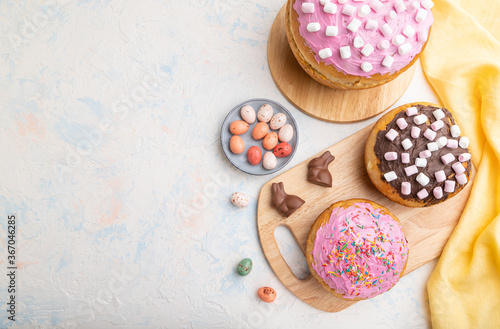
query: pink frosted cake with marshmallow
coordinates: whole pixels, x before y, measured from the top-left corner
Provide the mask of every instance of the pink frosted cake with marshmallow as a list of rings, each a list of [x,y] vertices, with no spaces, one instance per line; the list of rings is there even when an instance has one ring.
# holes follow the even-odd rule
[[[425,47],[433,20],[431,9],[434,5],[432,0],[289,0],[287,15],[287,35],[292,50],[298,61],[307,72],[318,81],[330,87],[354,89],[370,88],[387,82],[393,79],[414,63]]]
[[[360,300],[374,297],[392,288],[398,281],[405,270],[409,252],[408,243],[398,219],[391,214],[387,209],[371,201],[358,199],[336,202],[320,215],[311,228],[307,242],[306,257],[312,274],[324,288],[336,296],[349,300]]]

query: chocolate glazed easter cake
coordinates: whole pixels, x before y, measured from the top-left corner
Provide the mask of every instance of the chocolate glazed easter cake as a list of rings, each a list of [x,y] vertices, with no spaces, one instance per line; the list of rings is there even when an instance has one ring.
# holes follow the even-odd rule
[[[410,207],[420,207],[438,204],[458,194],[469,182],[472,169],[471,156],[468,148],[469,142],[467,137],[461,136],[461,132],[450,111],[437,105],[423,102],[403,105],[389,112],[379,119],[370,133],[365,147],[365,163],[368,174],[375,187],[391,200]]]

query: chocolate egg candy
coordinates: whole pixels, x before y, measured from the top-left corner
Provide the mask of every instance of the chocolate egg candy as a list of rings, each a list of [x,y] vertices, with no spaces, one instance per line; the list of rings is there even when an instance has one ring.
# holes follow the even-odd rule
[[[240,136],[236,135],[230,139],[230,151],[236,154],[241,154],[243,151],[244,153],[245,145],[243,140]]]
[[[269,132],[264,138],[263,143],[263,147],[268,150],[272,150],[278,143],[278,134],[275,132]]]
[[[284,142],[277,145],[276,146],[273,150],[273,154],[277,157],[285,157],[289,155],[292,151],[290,144]]]
[[[273,115],[273,109],[271,105],[267,104],[265,104],[258,110],[257,115],[258,120],[262,122],[266,122],[266,123],[270,121]]]
[[[257,293],[260,299],[265,302],[268,303],[272,303],[276,298],[276,293],[274,289],[269,287],[262,287],[260,288],[259,288]]]
[[[256,140],[259,140],[265,137],[267,134],[269,130],[269,126],[264,122],[259,122],[254,128],[252,133],[252,137]]]
[[[256,115],[255,111],[252,106],[248,105],[246,105],[242,107],[240,111],[240,114],[243,120],[249,124],[250,124],[254,123],[256,119]]]
[[[286,122],[286,115],[283,113],[276,113],[272,118],[270,122],[270,128],[274,130],[277,130],[281,128]]]
[[[278,136],[279,136],[279,140],[283,142],[288,142],[293,138],[294,130],[293,132],[293,127],[289,124],[285,124],[284,126],[280,128]]]
[[[270,170],[275,168],[277,164],[277,159],[275,155],[271,152],[269,151],[265,153],[263,157],[263,167],[266,169]]]
[[[240,192],[236,192],[232,194],[231,198],[231,202],[236,206],[240,208],[244,208],[248,206],[249,202],[249,201],[248,197],[244,194]]]
[[[252,260],[250,258],[246,258],[242,260],[241,260],[238,265],[237,267],[237,271],[239,275],[244,276],[248,275],[251,271],[253,266]]]
[[[248,123],[245,123],[247,122],[240,120],[239,120],[232,122],[230,125],[230,132],[235,135],[240,135],[245,133],[248,131],[249,127]]]
[[[247,157],[250,164],[255,165],[259,164],[261,160],[262,156],[262,152],[260,148],[257,146],[254,146],[250,147],[247,153]]]

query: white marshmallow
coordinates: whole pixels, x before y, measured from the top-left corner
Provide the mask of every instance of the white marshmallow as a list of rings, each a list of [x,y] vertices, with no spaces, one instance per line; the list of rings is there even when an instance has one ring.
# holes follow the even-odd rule
[[[390,12],[385,15],[385,18],[386,22],[391,22],[396,19],[397,15],[397,13],[393,10],[390,11]]]
[[[415,35],[416,30],[415,32],[415,30],[412,26],[409,25],[405,26],[405,28],[404,28],[402,33],[405,35],[409,38],[410,38],[414,35]]]
[[[414,138],[418,138],[420,135],[421,129],[417,127],[413,126],[411,130],[411,137]]]
[[[439,186],[437,187],[435,187],[433,191],[433,194],[436,199],[441,199],[443,195],[443,191],[441,187]]]
[[[405,164],[411,163],[410,162],[410,157],[409,153],[401,153],[401,162]]]
[[[446,180],[446,175],[444,171],[445,170],[440,170],[436,172],[435,173],[435,177],[437,182],[442,182]]]
[[[418,125],[420,125],[424,123],[428,120],[428,118],[425,114],[421,114],[414,117],[414,123]]]
[[[429,183],[430,179],[423,173],[419,173],[416,178],[416,181],[420,183],[420,185],[425,186]]]
[[[319,54],[319,56],[323,59],[328,58],[332,56],[332,50],[329,48],[323,48],[325,49],[321,49],[318,54]]]
[[[436,142],[430,142],[432,143],[428,143],[427,146],[428,150],[432,152],[435,151],[437,151],[439,148]]]
[[[358,15],[359,17],[363,17],[367,16],[370,12],[371,10],[370,6],[366,5],[363,5],[358,11]]]
[[[368,19],[365,25],[365,29],[372,30],[373,30],[377,29],[378,25],[378,23],[377,21],[372,19]]]
[[[418,109],[415,107],[408,107],[405,111],[408,117],[409,116],[413,116],[418,114]]]
[[[356,32],[361,25],[361,21],[355,18],[353,18],[351,22],[348,24],[347,29],[351,31],[352,32]]]
[[[438,146],[439,150],[440,149],[446,146],[447,144],[447,138],[443,136],[441,137],[439,137],[436,142]]]
[[[382,60],[382,65],[388,68],[390,68],[392,65],[394,61],[394,58],[392,56],[388,55],[386,57],[385,55],[383,62]],[[385,40],[383,41],[388,41],[386,40]]]
[[[361,51],[362,54],[366,57],[368,57],[374,50],[373,46],[369,45],[371,44],[366,44]]]
[[[372,0],[369,4],[370,7],[376,12],[378,12],[383,6],[383,4],[378,0]]]
[[[393,161],[397,159],[397,152],[386,152],[384,155],[385,160],[388,161]]]
[[[417,34],[417,39],[419,42],[423,42],[427,41],[428,35],[428,34],[426,30],[420,30]]]
[[[453,193],[455,190],[455,181],[446,180],[445,182],[444,191],[445,192],[449,193]]]
[[[338,34],[338,27],[336,26],[327,26],[326,30],[325,32],[326,36],[337,36]]]
[[[461,132],[459,126],[457,125],[452,125],[450,128],[450,132],[451,136],[457,138],[455,137],[459,137]]]
[[[342,59],[346,59],[351,57],[351,53],[350,46],[343,46],[345,47],[340,47],[340,54]]]
[[[408,11],[412,12],[420,8],[420,2],[415,0],[411,2],[409,6]]]
[[[466,137],[461,137],[459,141],[459,145],[460,147],[465,149],[466,148],[469,146],[469,139]]]
[[[458,159],[460,162],[464,162],[470,160],[471,158],[471,154],[469,153],[463,153],[459,155]]]
[[[402,182],[401,187],[401,193],[404,195],[409,195],[411,192],[411,184],[408,182]]]
[[[465,172],[466,170],[464,166],[463,166],[461,162],[455,162],[452,166],[452,168],[455,172],[457,174],[461,174]]]
[[[310,22],[312,23],[308,23],[307,28],[308,31],[311,32],[315,32],[319,31],[321,27],[320,24],[321,23],[315,22]]]
[[[451,163],[451,162],[455,161],[455,156],[453,154],[449,153],[446,154],[442,156],[441,157],[442,162],[446,165],[447,164]]]
[[[449,148],[454,149],[458,148],[458,141],[453,139],[448,139],[446,147],[447,146]]]
[[[302,12],[305,13],[314,13],[315,9],[314,4],[312,3],[303,3],[302,6]]]
[[[423,199],[427,197],[428,196],[428,192],[424,189],[420,190],[417,194],[417,197],[422,200]]]
[[[372,64],[367,62],[363,62],[361,65],[361,69],[365,72],[369,72],[373,69],[373,65]]]
[[[325,5],[327,3],[331,1],[329,0],[320,0],[321,5]],[[339,2],[340,4],[340,1]]]
[[[349,16],[352,16],[354,13],[356,9],[357,8],[351,5],[347,4],[348,5],[345,5],[342,11],[342,14]]]
[[[403,44],[405,40],[404,36],[400,35],[397,35],[393,37],[392,41],[393,45],[398,46]]]
[[[430,9],[434,6],[434,4],[432,0],[423,0],[421,3],[422,7],[424,7],[424,8],[429,10]]]
[[[394,3],[394,7],[397,13],[399,13],[406,10],[406,7],[403,1],[402,0],[398,0]]]
[[[396,120],[396,123],[401,130],[405,129],[408,125],[405,119],[404,118],[400,118]]]
[[[343,4],[347,2],[349,0],[338,0],[339,5],[340,4]]]
[[[402,147],[406,150],[407,150],[413,146],[412,141],[411,143],[410,139],[407,138],[401,142]]]
[[[419,8],[415,17],[415,20],[419,23],[423,22],[427,16],[427,10],[425,9]]]
[[[431,126],[432,130],[436,131],[444,127],[444,122],[441,120],[437,120],[431,124]]]
[[[415,165],[418,167],[426,167],[427,165],[427,160],[423,158],[416,158],[415,161]]]
[[[329,2],[330,3],[326,3],[323,9],[325,10],[323,11],[330,14],[334,14],[337,13],[337,5]]]
[[[432,154],[431,153],[429,150],[426,150],[419,152],[419,157],[425,159],[430,158]]]
[[[385,178],[387,182],[393,181],[393,180],[397,179],[397,176],[395,172],[393,171],[389,172],[384,174],[384,178]]]
[[[404,169],[407,176],[411,176],[417,173],[418,171],[418,167],[417,169],[416,165],[411,165],[413,166],[409,166],[405,168]]]
[[[358,36],[356,36],[353,41],[353,45],[355,48],[359,48],[363,46],[364,45],[364,41],[362,37]]]
[[[455,175],[455,178],[458,184],[463,185],[465,185],[467,182],[467,176],[465,174],[461,174],[459,175]]]
[[[390,26],[386,23],[387,24],[382,25],[380,28],[381,33],[385,36],[386,36],[386,37],[391,35],[392,34],[392,30]]]
[[[390,46],[390,44],[388,40],[382,40],[378,43],[377,48],[380,50],[385,50],[389,48]]]
[[[429,129],[426,129],[423,135],[425,137],[429,140],[432,141],[434,140],[437,134],[437,133],[432,130],[428,128]]]
[[[445,115],[442,109],[438,109],[434,111],[433,112],[433,116],[434,116],[436,120],[440,120],[444,118],[445,116]]]
[[[403,56],[407,54],[411,51],[411,45],[410,43],[406,43],[398,47],[398,53]]]

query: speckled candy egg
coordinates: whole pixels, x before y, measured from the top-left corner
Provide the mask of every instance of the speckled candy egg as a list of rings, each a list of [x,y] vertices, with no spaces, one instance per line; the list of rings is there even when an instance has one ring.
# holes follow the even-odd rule
[[[232,136],[230,140],[230,149],[232,153],[236,154],[240,154],[244,152],[245,146],[243,139],[240,136],[236,135],[234,136]]]
[[[290,144],[284,142],[277,145],[276,146],[273,150],[273,154],[277,157],[285,157],[291,154],[292,150]]]
[[[247,153],[247,157],[250,164],[255,165],[259,164],[261,160],[262,156],[262,152],[260,148],[257,146],[254,146],[250,147]]]
[[[240,120],[238,120],[231,123],[229,128],[231,133],[235,135],[239,135],[243,134],[247,132],[249,128],[249,124],[244,121]]]
[[[271,170],[275,168],[277,164],[277,159],[275,155],[271,152],[269,151],[265,153],[263,157],[263,167],[268,170]]]
[[[272,303],[276,298],[276,293],[274,289],[269,287],[262,287],[258,289],[257,293],[260,299],[265,302],[268,303]]]
[[[273,116],[273,109],[271,105],[267,104],[266,104],[262,106],[261,107],[258,111],[257,116],[258,120],[262,122],[269,122]]]
[[[259,122],[254,128],[252,133],[252,137],[256,140],[259,140],[265,137],[267,134],[269,130],[269,127],[267,123],[263,122]]]
[[[289,142],[293,137],[294,132],[293,128],[290,124],[286,124],[282,127],[280,128],[278,136],[279,136],[279,140],[283,142]]]
[[[256,119],[256,115],[255,111],[252,106],[248,105],[246,105],[242,107],[240,111],[240,114],[243,120],[249,124],[253,124],[254,123]]]
[[[264,138],[263,143],[263,147],[267,150],[272,150],[278,143],[278,134],[275,132],[269,132]]]
[[[242,260],[241,260],[238,265],[237,267],[237,271],[239,275],[244,276],[248,275],[251,271],[253,266],[252,260],[250,258],[246,258]]]
[[[244,208],[248,206],[249,202],[249,201],[248,197],[244,194],[240,192],[236,192],[232,194],[231,198],[231,202],[236,206],[240,208]]]
[[[286,115],[283,113],[276,113],[272,118],[270,122],[270,128],[273,130],[277,130],[281,128],[286,122]]]

